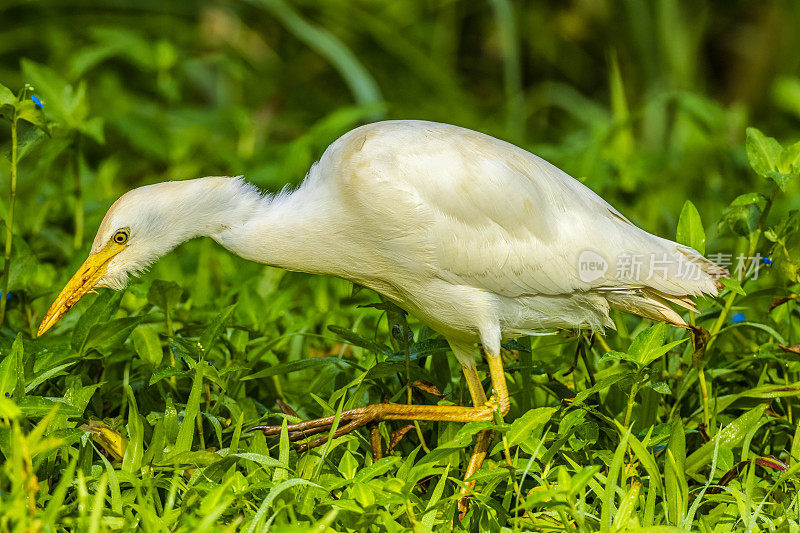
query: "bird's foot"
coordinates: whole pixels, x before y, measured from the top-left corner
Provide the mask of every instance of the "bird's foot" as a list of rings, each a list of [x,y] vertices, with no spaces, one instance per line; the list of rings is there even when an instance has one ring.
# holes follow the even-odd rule
[[[336,438],[373,422],[377,423],[386,420],[416,420],[423,421],[468,422],[493,420],[493,412],[505,415],[504,404],[501,396],[499,402],[495,401],[488,407],[474,407],[417,405],[387,403],[375,404],[342,412],[338,418],[338,422],[332,436],[324,435],[309,442],[298,445],[296,449],[301,452],[324,444],[331,438]],[[323,418],[287,425],[289,440],[294,443],[311,436],[331,431],[336,419],[335,415]],[[268,436],[281,435],[282,426],[255,426],[250,431],[259,430]]]
[[[294,443],[322,433],[328,434],[298,445],[294,448],[299,452],[304,452],[324,444],[330,439],[330,432],[335,420],[335,415],[314,420],[305,421],[287,425],[289,441]],[[379,405],[370,406],[345,411],[340,414],[337,427],[333,434],[332,438],[337,438],[351,432],[372,422],[380,421],[380,410],[374,408]],[[281,435],[282,426],[276,426],[258,426],[252,427],[248,431],[261,430],[265,436]]]

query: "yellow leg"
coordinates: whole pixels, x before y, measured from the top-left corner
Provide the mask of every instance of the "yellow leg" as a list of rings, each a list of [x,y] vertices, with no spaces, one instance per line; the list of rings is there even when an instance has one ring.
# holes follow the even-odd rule
[[[474,450],[471,456],[465,472],[464,479],[467,485],[461,488],[460,492],[461,496],[458,502],[458,508],[459,518],[463,519],[467,511],[469,502],[469,495],[475,487],[476,480],[467,481],[481,466],[487,454],[493,438],[493,430],[486,430],[478,433]],[[487,398],[476,370],[473,366],[462,365],[462,369],[468,385],[474,407],[487,406]]]
[[[373,422],[396,420],[442,421],[456,422],[491,421],[493,409],[485,405],[480,407],[438,406],[387,403],[383,404],[375,404],[342,412],[340,416],[340,425],[334,434],[334,439]],[[334,416],[288,425],[289,437],[290,441],[294,442],[313,435],[329,431],[334,421]],[[297,446],[298,451],[303,452],[323,444],[329,439],[326,435],[308,443]],[[256,426],[250,430],[261,430],[266,436],[279,435],[281,431],[281,426]]]
[[[463,370],[474,406],[470,407],[396,404],[391,403],[375,404],[342,412],[340,416],[340,425],[334,433],[334,439],[366,425],[388,420],[413,420],[458,422],[485,421],[493,421],[493,412],[498,411],[502,417],[509,413],[510,401],[501,358],[499,354],[488,354],[487,358],[494,395],[488,402],[474,366],[461,365]],[[306,438],[312,435],[329,432],[334,421],[334,416],[288,425],[289,437],[292,442]],[[478,433],[475,448],[465,471],[465,480],[470,478],[481,466],[487,454],[492,441],[493,430],[486,430]],[[475,481],[468,481],[466,487],[461,491],[462,495],[458,503],[460,518],[466,513],[468,500],[467,495],[474,489]],[[329,438],[325,435],[310,442],[299,445],[296,449],[301,452],[324,444]],[[281,426],[257,426],[250,430],[260,430],[266,435],[280,435]]]
[[[462,370],[467,383],[469,392],[474,406],[477,407],[485,406],[487,399],[480,379],[474,366],[462,365]]]
[[[510,408],[510,401],[501,357],[499,353],[497,354],[487,354],[487,359],[490,371],[490,375],[494,393],[493,398],[497,405],[499,411],[503,417],[507,414]]]

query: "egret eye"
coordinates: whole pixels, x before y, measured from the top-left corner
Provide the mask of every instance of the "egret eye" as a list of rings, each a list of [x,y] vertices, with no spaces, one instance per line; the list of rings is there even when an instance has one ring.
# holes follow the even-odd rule
[[[123,230],[118,230],[112,237],[113,241],[117,244],[125,244],[127,241],[129,236],[127,231]]]

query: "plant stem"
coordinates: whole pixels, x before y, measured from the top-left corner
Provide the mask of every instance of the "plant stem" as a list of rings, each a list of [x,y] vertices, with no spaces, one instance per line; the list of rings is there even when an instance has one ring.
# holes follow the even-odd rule
[[[406,387],[407,395],[407,404],[410,405],[413,403],[413,387],[411,379],[411,363],[410,348],[408,344],[408,332],[409,326],[404,320],[400,325],[401,327],[403,339],[402,344],[405,356]],[[415,420],[413,423],[417,435],[421,443],[423,449],[425,453],[430,453],[430,450],[427,445],[419,423]]]
[[[517,497],[518,499],[522,499],[521,489],[516,479],[516,468],[511,457],[510,448],[506,433],[504,430],[501,437],[503,445],[506,462],[509,468],[509,476]],[[494,423],[498,425],[503,424],[503,419],[499,412],[495,410],[492,414],[493,414]]]
[[[168,304],[165,309],[165,319],[167,331],[168,339],[171,342],[173,339],[173,327]],[[169,347],[170,362],[171,366],[175,367],[175,359],[173,350],[171,344]]]
[[[707,432],[711,437],[715,432],[710,424],[710,417],[708,405],[708,391],[704,371],[704,366],[701,366],[698,370],[698,377],[700,385],[703,406],[704,424]]]
[[[627,430],[628,426],[629,428],[632,411],[635,401],[635,397],[638,392],[639,388],[639,382],[635,381],[632,386],[630,394],[628,399],[625,417],[624,422],[624,426]]]
[[[413,385],[411,379],[411,365],[410,350],[407,339],[407,324],[402,324],[401,329],[403,337],[403,347],[405,358],[406,387],[407,391],[407,404],[412,404]]]
[[[756,229],[750,237],[749,242],[748,252],[739,277],[740,285],[745,285],[745,276],[751,265],[753,256],[760,241],[767,218],[775,199],[778,189],[777,185],[773,184],[772,190],[758,221]],[[721,312],[709,331],[710,337],[705,349],[706,353],[711,348],[733,306],[737,293],[730,290]],[[700,384],[703,405],[704,423],[707,431],[712,437],[715,432],[710,425],[710,416],[708,406],[708,393],[704,370],[704,361],[698,367],[698,376]]]
[[[4,324],[6,305],[8,294],[9,272],[12,247],[14,210],[15,205],[17,176],[18,152],[17,119],[16,115],[11,122],[11,135],[12,139],[11,156],[11,168],[10,199],[8,215],[6,222],[6,237],[4,259],[2,295],[0,293],[0,327]]]
[[[744,275],[749,269],[751,265],[751,261],[763,233],[763,229],[777,193],[778,187],[773,184],[772,190],[758,221],[756,229],[751,236],[747,254],[742,270],[740,280],[741,284],[744,284]],[[710,330],[710,338],[706,350],[707,351],[716,340],[716,336],[721,329],[738,293],[731,291],[720,314]]]

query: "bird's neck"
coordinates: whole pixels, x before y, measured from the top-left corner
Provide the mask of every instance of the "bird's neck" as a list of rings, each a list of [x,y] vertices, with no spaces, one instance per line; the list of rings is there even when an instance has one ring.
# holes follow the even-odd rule
[[[330,202],[323,201],[325,196],[307,183],[293,192],[285,192],[275,195],[262,195],[251,185],[240,179],[232,179],[226,185],[215,190],[216,198],[203,200],[206,205],[210,205],[212,213],[206,215],[203,234],[212,238],[230,251],[246,259],[291,270],[315,273],[340,274],[325,262],[336,254],[328,249],[331,235],[330,220]]]

